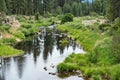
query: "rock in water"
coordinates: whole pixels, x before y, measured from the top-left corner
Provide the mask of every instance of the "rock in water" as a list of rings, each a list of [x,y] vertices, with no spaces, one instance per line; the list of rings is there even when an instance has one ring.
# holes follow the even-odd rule
[[[47,67],[42,68],[46,71],[47,71]]]

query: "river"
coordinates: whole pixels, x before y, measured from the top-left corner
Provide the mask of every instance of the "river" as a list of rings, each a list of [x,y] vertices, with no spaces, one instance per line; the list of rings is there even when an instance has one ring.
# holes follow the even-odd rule
[[[83,49],[79,46],[81,45],[76,44],[76,42],[72,40],[70,40],[69,44],[62,46],[59,42],[62,38],[62,36],[61,38],[57,32],[57,35],[55,30],[52,30],[52,32],[46,32],[46,28],[44,31],[45,32],[40,33],[39,35],[35,36],[33,40],[31,41],[22,42],[17,44],[17,48],[20,49],[21,49],[25,52],[24,55],[15,57],[5,58],[1,61],[3,61],[2,65],[0,69],[0,80],[83,80],[83,78],[76,75],[71,75],[68,77],[62,77],[58,76],[56,72],[57,72],[56,68],[57,64],[58,64],[63,61],[69,55],[74,52],[74,53],[78,54],[80,53],[84,53]],[[49,74],[51,73],[54,73],[54,75]]]

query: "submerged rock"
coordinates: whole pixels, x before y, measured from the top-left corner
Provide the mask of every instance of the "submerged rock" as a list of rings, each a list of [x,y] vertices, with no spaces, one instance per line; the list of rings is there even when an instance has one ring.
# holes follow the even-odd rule
[[[42,68],[46,71],[47,71],[47,67]]]
[[[83,75],[81,74],[79,75],[77,76],[79,77],[83,77]]]
[[[56,66],[52,64],[49,66],[53,68]]]
[[[47,74],[56,75],[56,73],[55,73],[50,72]]]

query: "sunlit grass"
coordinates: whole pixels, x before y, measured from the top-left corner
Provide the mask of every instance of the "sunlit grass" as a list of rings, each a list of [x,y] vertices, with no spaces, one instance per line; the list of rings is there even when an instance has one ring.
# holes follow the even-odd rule
[[[0,46],[0,56],[4,57],[15,56],[23,54],[23,51],[15,49],[12,47],[7,45],[4,45]]]

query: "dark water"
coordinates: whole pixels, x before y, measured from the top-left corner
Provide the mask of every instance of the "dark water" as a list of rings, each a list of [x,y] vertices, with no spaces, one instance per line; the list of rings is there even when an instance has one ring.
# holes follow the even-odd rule
[[[73,52],[78,53],[84,53],[84,51],[80,48],[81,47],[74,42],[75,41],[70,41],[69,44],[62,46],[59,42],[62,38],[57,36],[55,31],[54,31],[51,33],[46,33],[46,31],[43,32],[43,33],[38,36],[37,36],[32,40],[34,41],[28,41],[20,43],[17,44],[17,48],[21,49],[25,51],[25,54],[21,56],[17,57],[14,57],[3,59],[3,63],[1,68],[0,71],[0,80],[83,80],[82,78],[78,77],[75,75],[69,76],[71,77],[62,78],[57,76],[57,74],[55,75],[50,75],[49,72],[55,73],[57,72],[56,68],[56,65],[63,61],[65,58]],[[48,69],[47,70],[43,69],[44,67]],[[55,66],[54,68],[50,67],[52,66]]]

